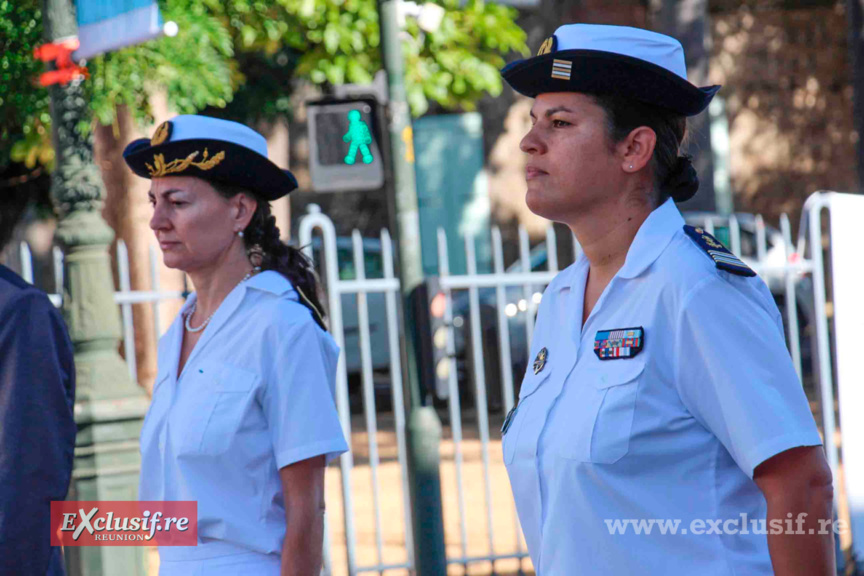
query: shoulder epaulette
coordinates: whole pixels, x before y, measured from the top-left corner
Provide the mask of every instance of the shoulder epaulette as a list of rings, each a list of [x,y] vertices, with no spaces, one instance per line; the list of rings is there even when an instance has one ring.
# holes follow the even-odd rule
[[[715,238],[710,234],[701,228],[685,225],[684,230],[689,237],[714,261],[717,268],[736,275],[748,277],[756,276],[756,273]]]

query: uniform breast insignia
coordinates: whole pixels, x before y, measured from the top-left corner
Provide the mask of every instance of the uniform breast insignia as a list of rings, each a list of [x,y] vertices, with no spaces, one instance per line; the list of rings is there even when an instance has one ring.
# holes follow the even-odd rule
[[[502,437],[506,434],[509,428],[516,413],[518,406],[518,402],[507,414],[501,428]]]
[[[538,353],[535,359],[533,364],[534,374],[536,375],[544,369],[548,355],[548,350],[544,346]]]
[[[538,353],[534,360],[533,367],[535,375],[539,374],[545,367],[548,356],[548,351],[546,347],[543,347]],[[511,424],[517,412],[519,404],[518,399],[517,402],[507,414],[501,428],[502,437],[505,435]]]
[[[594,352],[600,360],[607,360],[631,358],[635,357],[643,348],[644,344],[644,331],[642,327],[605,330],[596,332],[594,344]]]
[[[756,276],[755,272],[711,235],[702,228],[685,225],[684,228],[685,233],[701,248],[705,251],[708,256],[714,261],[717,268],[731,273],[736,275],[748,277]]]

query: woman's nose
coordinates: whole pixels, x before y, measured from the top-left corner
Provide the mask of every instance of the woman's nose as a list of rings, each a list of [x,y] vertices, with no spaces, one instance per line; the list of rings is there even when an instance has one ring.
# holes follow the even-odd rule
[[[164,217],[163,210],[158,203],[154,208],[153,213],[149,222],[150,228],[154,231],[165,228],[166,222],[166,218]]]
[[[520,143],[520,148],[524,153],[531,154],[543,154],[546,150],[545,145],[537,132],[536,124],[534,125],[528,133],[523,138]]]

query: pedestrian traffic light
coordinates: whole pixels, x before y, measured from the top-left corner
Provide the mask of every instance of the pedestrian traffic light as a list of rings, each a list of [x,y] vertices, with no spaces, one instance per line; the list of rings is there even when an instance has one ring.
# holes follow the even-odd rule
[[[446,296],[441,288],[437,277],[428,277],[412,292],[411,296],[416,334],[415,342],[420,382],[424,395],[433,395],[439,399],[447,399],[449,395],[449,386],[450,372],[455,369],[448,345],[450,325],[445,321],[446,303]]]
[[[320,192],[357,191],[380,189],[384,183],[384,167],[381,156],[378,102],[373,96],[342,99],[326,99],[307,103],[310,150],[309,164],[313,190]]]

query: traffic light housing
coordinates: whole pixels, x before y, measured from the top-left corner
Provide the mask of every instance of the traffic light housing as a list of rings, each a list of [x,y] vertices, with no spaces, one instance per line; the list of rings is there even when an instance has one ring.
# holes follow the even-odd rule
[[[450,371],[455,369],[455,364],[448,351],[448,338],[450,327],[445,320],[446,297],[436,276],[427,277],[411,292],[411,302],[416,333],[415,341],[416,353],[421,388],[424,396],[432,396],[442,400],[449,398],[449,385]]]
[[[384,184],[384,168],[380,120],[382,116],[377,99],[371,96],[358,96],[347,98],[329,98],[307,103],[310,148],[309,163],[312,188],[318,192],[380,190]]]

